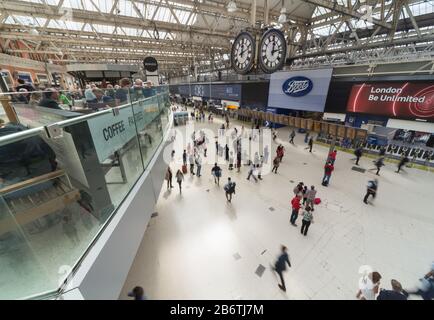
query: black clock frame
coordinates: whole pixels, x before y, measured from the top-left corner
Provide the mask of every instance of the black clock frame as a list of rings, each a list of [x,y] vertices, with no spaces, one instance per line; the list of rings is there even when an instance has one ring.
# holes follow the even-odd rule
[[[263,33],[260,42],[258,50],[258,63],[263,72],[268,73],[272,73],[282,69],[286,61],[287,49],[287,45],[284,33],[280,30],[272,28],[270,28],[270,29]],[[263,61],[262,50],[263,45],[265,40],[271,33],[275,33],[281,38],[283,46],[282,49],[283,50],[282,54],[282,58],[279,63],[275,67],[271,68],[267,66],[265,62]]]
[[[245,31],[238,34],[238,35],[235,39],[231,49],[231,63],[232,67],[237,73],[241,74],[245,74],[249,73],[252,69],[255,63],[256,55],[256,42],[255,37],[249,32]],[[238,68],[235,62],[235,49],[238,42],[241,37],[247,37],[251,40],[252,46],[252,56],[250,60],[250,62],[247,66],[247,67],[242,69]]]

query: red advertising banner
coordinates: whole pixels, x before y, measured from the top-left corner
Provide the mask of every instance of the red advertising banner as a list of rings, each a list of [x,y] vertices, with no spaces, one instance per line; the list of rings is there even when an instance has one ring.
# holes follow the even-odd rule
[[[347,105],[347,111],[349,112],[373,114],[406,119],[421,119],[429,121],[434,121],[434,83],[417,83],[407,82],[393,83],[366,83],[353,85],[352,90]]]

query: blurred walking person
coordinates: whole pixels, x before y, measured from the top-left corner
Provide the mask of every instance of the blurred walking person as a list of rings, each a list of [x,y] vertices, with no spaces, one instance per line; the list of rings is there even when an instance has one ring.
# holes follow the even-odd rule
[[[274,271],[279,275],[281,282],[278,286],[282,291],[286,291],[285,281],[284,280],[283,272],[286,271],[286,266],[287,264],[290,268],[292,266],[291,265],[287,251],[287,247],[283,246],[281,248],[281,253],[275,263],[273,270]]]

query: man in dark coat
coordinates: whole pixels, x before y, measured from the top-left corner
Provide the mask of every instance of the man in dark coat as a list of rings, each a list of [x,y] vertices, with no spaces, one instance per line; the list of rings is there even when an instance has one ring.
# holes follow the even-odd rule
[[[279,276],[281,280],[281,284],[278,285],[281,290],[286,291],[286,288],[284,279],[283,275],[283,271],[286,271],[286,265],[287,263],[290,268],[291,266],[288,255],[287,251],[287,247],[283,246],[281,248],[281,253],[278,259],[275,264],[274,269],[274,270]]]

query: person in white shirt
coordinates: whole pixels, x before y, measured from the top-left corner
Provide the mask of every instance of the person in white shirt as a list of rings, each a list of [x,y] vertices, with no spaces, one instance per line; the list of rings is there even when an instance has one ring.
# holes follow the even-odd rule
[[[359,300],[375,300],[376,296],[379,292],[380,283],[381,277],[380,273],[379,273],[375,271],[370,273],[367,277],[362,277],[359,282],[359,290],[356,296]]]

